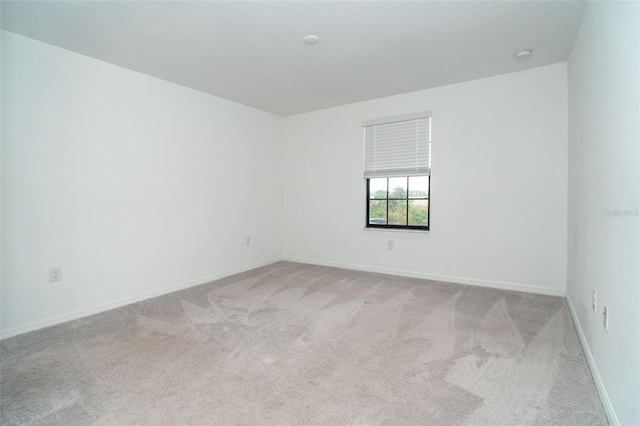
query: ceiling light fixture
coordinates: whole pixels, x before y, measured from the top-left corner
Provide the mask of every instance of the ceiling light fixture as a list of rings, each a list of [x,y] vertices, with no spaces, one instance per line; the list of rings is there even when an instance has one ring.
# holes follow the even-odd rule
[[[522,61],[528,59],[532,54],[532,50],[530,49],[524,49],[515,53],[514,57],[516,61]]]
[[[303,38],[304,43],[311,45],[315,44],[319,41],[319,37],[315,35],[308,35]]]

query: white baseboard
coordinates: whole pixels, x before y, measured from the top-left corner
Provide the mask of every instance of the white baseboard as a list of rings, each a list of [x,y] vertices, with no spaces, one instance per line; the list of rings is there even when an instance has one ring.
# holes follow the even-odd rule
[[[282,260],[282,258],[275,258],[269,260],[256,263],[243,267],[217,274],[178,284],[172,285],[120,299],[104,304],[99,305],[88,309],[82,309],[71,313],[55,316],[42,320],[36,321],[15,327],[0,331],[0,340],[5,339],[29,332],[59,324],[106,311],[124,306],[144,300],[163,295],[184,289],[204,284],[246,271],[271,264]]]
[[[296,257],[285,256],[283,260],[295,262],[354,270],[377,273],[402,276],[406,277],[424,279],[486,287],[515,291],[547,295],[565,297],[566,293],[565,289],[558,289],[546,287],[515,283],[450,276],[432,274],[386,268],[379,268],[368,266],[347,264],[343,263]]]
[[[613,426],[618,426],[620,424],[611,403],[591,352],[588,343],[584,334],[571,299],[567,292],[566,298],[569,309],[581,343],[588,364],[590,369],[609,422]]]
[[[137,302],[206,283],[283,260],[309,264],[370,272],[433,280],[486,287],[548,295],[565,297],[565,291],[556,289],[513,283],[475,279],[422,273],[418,272],[384,268],[379,268],[335,262],[317,261],[319,260],[294,257],[285,257],[283,258],[275,258],[232,270],[221,274],[217,274],[135,295],[90,308],[29,323],[0,331],[0,340],[73,320],[131,304]]]

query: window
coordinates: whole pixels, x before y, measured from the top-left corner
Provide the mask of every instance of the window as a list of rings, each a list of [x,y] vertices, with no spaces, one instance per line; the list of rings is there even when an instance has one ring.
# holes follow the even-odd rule
[[[404,228],[417,229],[428,229],[429,221],[429,176],[412,176],[408,177],[379,178],[367,179],[367,190],[368,208],[367,215],[368,221],[367,226],[372,227]]]
[[[364,177],[366,181],[366,228],[391,228],[429,230],[430,194],[430,127],[431,114],[426,112],[411,115],[364,122],[365,158]]]

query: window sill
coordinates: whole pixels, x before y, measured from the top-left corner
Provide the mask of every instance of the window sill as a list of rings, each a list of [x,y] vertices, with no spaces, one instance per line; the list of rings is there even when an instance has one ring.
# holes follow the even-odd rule
[[[427,234],[431,231],[427,230],[413,229],[409,229],[387,228],[388,229],[383,228],[363,227],[363,231],[372,232],[385,232],[383,233],[389,232],[402,233],[423,234]]]

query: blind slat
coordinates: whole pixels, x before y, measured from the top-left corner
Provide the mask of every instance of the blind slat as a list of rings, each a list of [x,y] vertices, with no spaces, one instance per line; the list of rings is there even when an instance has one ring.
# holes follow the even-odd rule
[[[368,125],[364,127],[364,142],[365,146],[364,165],[364,178],[380,177],[430,175],[430,161],[429,154],[430,116],[401,121]]]

